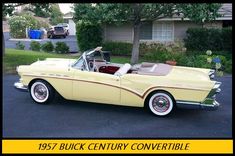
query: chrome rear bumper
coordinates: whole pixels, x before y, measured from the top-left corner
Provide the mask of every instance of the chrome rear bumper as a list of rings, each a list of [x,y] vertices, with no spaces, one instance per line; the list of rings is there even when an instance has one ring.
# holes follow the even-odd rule
[[[217,110],[220,105],[216,100],[216,94],[220,93],[221,91],[222,90],[218,87],[220,87],[222,83],[220,82],[215,82],[215,84],[211,90],[208,94],[206,98],[205,98],[203,102],[197,102],[187,101],[183,101],[177,100],[176,102],[176,106],[180,108],[197,109],[213,110]]]
[[[14,85],[14,87],[18,90],[26,92],[28,91],[28,87],[23,85],[21,82],[15,82]]]
[[[176,106],[180,108],[191,109],[197,109],[212,110],[217,110],[220,105],[215,99],[212,104],[208,104],[195,102],[183,101],[176,101]]]

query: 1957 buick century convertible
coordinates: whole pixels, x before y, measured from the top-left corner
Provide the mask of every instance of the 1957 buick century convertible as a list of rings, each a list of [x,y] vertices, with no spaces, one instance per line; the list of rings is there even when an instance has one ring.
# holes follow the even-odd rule
[[[129,63],[123,64],[111,63],[105,60],[105,58],[100,46],[92,50],[84,52],[78,60],[70,59],[48,58],[42,61],[38,60],[30,65],[22,65],[17,67],[17,71],[20,77],[20,80],[14,84],[15,88],[29,92],[32,98],[36,103],[43,104],[51,102],[56,92],[66,99],[73,100],[93,102],[119,105],[141,107],[146,107],[153,113],[159,116],[163,116],[168,114],[177,107],[186,108],[199,108],[203,109],[214,110],[218,108],[219,104],[216,100],[216,94],[221,91],[220,87],[221,83],[213,80],[215,71],[210,69],[196,68],[177,66],[173,66],[161,63],[151,63],[145,62],[131,66]]]

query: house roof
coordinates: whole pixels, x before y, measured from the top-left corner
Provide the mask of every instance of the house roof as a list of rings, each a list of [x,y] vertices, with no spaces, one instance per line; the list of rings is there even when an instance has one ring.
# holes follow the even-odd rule
[[[223,3],[221,7],[218,11],[219,14],[223,16],[216,18],[216,20],[232,20],[232,3]],[[181,20],[183,16],[181,15],[177,16],[179,15],[175,15],[171,18],[163,18],[158,20],[161,21],[177,21]],[[191,20],[188,18],[184,18],[184,20]]]
[[[220,14],[224,16],[222,17],[217,18],[217,20],[221,20],[219,19],[223,20],[223,19],[227,20],[225,19],[232,20],[232,3],[224,3],[220,9],[218,11],[219,15]]]
[[[74,12],[69,12],[65,14],[64,14],[63,18],[66,19],[72,19],[73,17]]]

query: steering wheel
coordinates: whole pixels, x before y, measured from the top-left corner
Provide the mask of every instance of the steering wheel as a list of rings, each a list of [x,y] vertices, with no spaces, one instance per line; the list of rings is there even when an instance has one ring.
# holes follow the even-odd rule
[[[98,71],[98,69],[95,63],[95,59],[92,60],[94,61],[89,61],[89,68],[92,69],[90,70],[95,72]]]
[[[89,65],[89,69],[93,69],[94,64],[93,61],[90,60],[88,64]]]

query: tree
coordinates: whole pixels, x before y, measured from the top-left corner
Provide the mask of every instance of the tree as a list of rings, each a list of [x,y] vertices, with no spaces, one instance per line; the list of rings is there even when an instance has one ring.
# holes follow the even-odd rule
[[[3,15],[2,15],[3,17],[1,18],[5,18],[8,14],[10,17],[13,13],[16,7],[28,4],[30,4],[36,8],[48,10],[49,8],[49,3],[2,3],[2,9]],[[4,56],[5,54],[5,43],[4,39],[3,28],[2,29],[2,52]]]
[[[29,4],[26,8],[25,6],[24,11],[29,11],[33,13],[34,13],[35,16],[42,17],[46,18],[50,16],[51,6],[51,4],[47,3],[43,4],[37,3],[33,4]]]
[[[156,20],[167,17],[171,17],[176,14],[182,16],[182,19],[189,18],[194,21],[199,22],[203,22],[215,19],[218,15],[217,11],[221,5],[219,4],[208,3],[188,4],[183,3],[178,4],[168,3],[133,3],[129,4],[127,3],[107,3],[105,4],[101,3],[97,4],[91,4],[76,4],[74,8],[75,12],[74,19],[78,21],[79,20],[101,23],[114,23],[118,24],[124,22],[131,22],[133,27],[134,33],[131,61],[132,65],[133,64],[137,63],[139,58],[139,43],[140,27],[143,22],[149,20]]]
[[[53,25],[55,25],[59,23],[63,23],[64,19],[63,21],[63,16],[62,12],[61,12],[58,4],[52,4],[51,7],[51,15],[50,13],[51,23]]]

